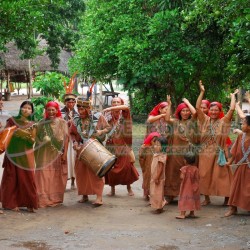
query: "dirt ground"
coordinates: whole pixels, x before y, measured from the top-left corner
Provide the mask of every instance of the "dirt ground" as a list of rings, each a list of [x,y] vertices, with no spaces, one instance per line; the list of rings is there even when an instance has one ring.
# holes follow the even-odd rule
[[[35,214],[27,213],[24,209],[20,212],[8,211],[4,210],[4,214],[0,216],[0,249],[27,249],[34,250],[38,249],[45,250],[68,249],[146,249],[152,250],[203,249],[219,249],[236,250],[250,249],[250,213],[240,210],[238,215],[228,218],[224,218],[223,216],[227,208],[222,206],[223,198],[216,197],[212,197],[212,204],[197,212],[197,218],[193,219],[178,220],[174,218],[178,213],[177,201],[170,205],[165,206],[163,214],[154,214],[147,202],[143,200],[141,187],[142,181],[142,177],[140,174],[140,179],[133,184],[134,197],[129,197],[124,186],[118,186],[116,197],[108,197],[109,187],[106,186],[104,192],[104,205],[100,207],[93,207],[91,203],[95,197],[90,196],[90,202],[82,204],[77,202],[80,198],[77,194],[77,190],[71,191],[68,184],[63,205],[55,208],[38,209]],[[13,110],[20,105],[21,98],[13,98],[9,103],[5,102],[5,109]],[[3,154],[0,157],[0,165],[2,165]],[[0,178],[2,174],[2,169],[0,169]],[[138,168],[138,160],[136,164]]]

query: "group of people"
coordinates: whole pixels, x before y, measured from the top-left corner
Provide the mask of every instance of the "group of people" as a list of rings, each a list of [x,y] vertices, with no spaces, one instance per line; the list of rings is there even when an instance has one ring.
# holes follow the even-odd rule
[[[19,114],[7,120],[6,127],[16,126],[16,129],[12,137],[9,145],[5,153],[3,163],[3,173],[0,190],[0,200],[4,209],[10,209],[15,211],[19,211],[20,207],[27,207],[28,212],[34,212],[37,208],[58,206],[63,203],[67,180],[71,178],[71,188],[75,190],[75,179],[78,192],[82,197],[79,202],[88,202],[88,195],[96,195],[96,199],[92,205],[99,206],[103,204],[102,196],[105,183],[111,186],[111,190],[110,195],[115,195],[115,185],[126,185],[129,195],[134,195],[131,186],[133,182],[139,179],[139,175],[131,158],[132,144],[132,121],[130,111],[121,98],[113,98],[111,107],[102,112],[96,112],[92,110],[91,101],[87,99],[78,98],[73,94],[67,94],[64,96],[65,106],[62,110],[58,103],[53,101],[48,102],[45,107],[44,118],[36,123],[33,120],[34,109],[33,104],[29,101],[25,101],[21,104]],[[98,177],[86,163],[80,159],[86,146],[90,140],[98,140],[99,145],[105,144],[106,146],[116,158],[113,168],[103,177]]]
[[[143,182],[142,186],[145,199],[150,201],[151,206],[156,209],[156,212],[161,212],[164,205],[172,202],[175,197],[179,197],[178,204],[180,215],[175,218],[182,219],[189,217],[194,217],[194,211],[200,209],[200,205],[206,206],[211,203],[210,196],[220,196],[225,198],[223,205],[229,205],[230,209],[224,216],[230,216],[237,212],[237,206],[250,212],[250,195],[249,191],[250,179],[250,142],[249,138],[250,132],[250,116],[244,114],[240,108],[239,103],[236,103],[236,96],[238,90],[231,94],[231,103],[228,111],[225,116],[222,109],[222,104],[218,102],[210,102],[203,99],[205,91],[204,85],[199,81],[200,94],[197,99],[196,107],[192,106],[188,100],[183,97],[183,102],[177,106],[174,116],[171,116],[171,97],[167,95],[167,101],[157,104],[150,113],[147,120],[147,134],[139,153],[139,160],[143,175]],[[233,114],[236,107],[242,121],[242,131],[233,146],[229,136]],[[159,138],[165,138],[167,142],[161,144],[161,148],[167,148],[159,151]],[[200,194],[204,195],[205,199],[200,203]],[[233,175],[232,162],[237,168]],[[164,157],[159,157],[159,152],[164,155]],[[190,211],[190,214],[186,216],[186,211]],[[231,152],[228,146],[232,147]]]
[[[61,110],[57,102],[51,101],[46,104],[44,118],[36,124],[33,120],[34,107],[30,101],[26,101],[21,104],[19,114],[15,117],[8,119],[6,127],[17,126],[5,154],[3,164],[4,168],[0,190],[0,199],[3,208],[18,211],[20,207],[27,207],[28,211],[32,212],[40,207],[47,207],[56,206],[63,203],[67,180],[71,178],[71,188],[76,189],[81,196],[80,203],[88,202],[90,195],[97,195],[93,205],[98,206],[103,205],[103,191],[105,183],[111,187],[109,195],[113,197],[116,193],[115,186],[120,185],[125,185],[130,196],[134,195],[131,185],[140,178],[134,164],[135,159],[132,148],[132,120],[129,108],[120,97],[113,98],[110,107],[98,112],[93,110],[89,99],[76,98],[76,95],[69,93],[64,96],[65,107]],[[200,92],[195,107],[185,98],[177,107],[174,115],[171,114],[172,104],[168,94],[166,102],[162,102],[155,106],[148,116],[146,135],[139,152],[139,162],[142,169],[143,179],[142,189],[144,197],[158,213],[162,211],[163,207],[179,196],[178,205],[181,214],[175,217],[182,220],[188,217],[194,217],[194,211],[199,210],[201,205],[205,206],[211,203],[210,196],[219,196],[226,197],[223,204],[231,206],[225,216],[231,216],[237,212],[237,207],[250,211],[250,117],[244,114],[236,100],[237,91],[231,94],[231,101],[229,111],[224,115],[221,103],[203,100],[205,90],[204,86],[200,80],[199,84]],[[86,145],[95,140],[116,157],[113,167],[101,178],[83,161]],[[228,136],[230,131],[232,119],[235,107],[243,120],[242,129],[230,152],[228,147],[231,142]],[[234,162],[238,167],[233,175],[232,166]],[[200,194],[204,195],[205,199],[200,203]],[[186,210],[191,212],[186,216]]]

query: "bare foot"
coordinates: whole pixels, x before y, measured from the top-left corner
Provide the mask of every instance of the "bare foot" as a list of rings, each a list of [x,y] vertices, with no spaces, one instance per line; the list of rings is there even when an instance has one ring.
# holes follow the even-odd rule
[[[87,195],[83,195],[82,199],[77,202],[81,203],[84,203],[88,201],[88,196]]]
[[[229,217],[233,215],[237,214],[237,208],[231,207],[229,211],[225,213],[224,217],[225,215],[225,217]]]
[[[128,195],[130,196],[134,196],[134,193],[131,188],[129,189],[128,190]]]
[[[206,206],[210,204],[212,202],[209,200],[205,200],[202,202],[201,203],[202,206]]]
[[[12,211],[16,212],[20,212],[20,210],[17,206],[16,208],[12,209]]]
[[[102,200],[98,200],[98,198],[96,201],[92,203],[94,206],[99,206],[103,205],[103,204]]]
[[[177,218],[175,219],[185,219],[186,218],[185,215],[180,215],[175,217]]]
[[[0,210],[0,214],[3,214],[3,212],[4,211]]]

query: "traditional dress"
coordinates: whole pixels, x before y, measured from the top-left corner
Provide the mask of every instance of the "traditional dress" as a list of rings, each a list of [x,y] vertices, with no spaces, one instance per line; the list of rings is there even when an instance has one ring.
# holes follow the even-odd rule
[[[180,192],[179,196],[178,207],[180,211],[191,211],[200,210],[200,202],[199,181],[199,174],[198,169],[196,166],[188,165],[187,166],[183,166],[180,170],[183,176],[183,177],[180,188]]]
[[[218,152],[219,148],[223,149],[227,155],[227,149],[226,142],[230,129],[231,122],[226,114],[222,119],[219,119],[213,123],[211,122],[211,118],[203,113],[198,109],[197,111],[201,135],[200,140],[199,165],[198,165],[200,177],[200,190],[201,194],[208,195],[220,196],[229,197],[230,188],[232,180],[232,171],[230,167],[224,166],[219,166],[217,162],[218,158]]]
[[[144,196],[149,196],[150,194],[150,189],[151,171],[151,166],[153,158],[153,153],[152,146],[143,144],[140,149],[139,152],[139,161],[142,171],[143,176],[143,180],[142,184],[143,192]]]
[[[247,158],[243,163],[246,163],[246,160],[249,162],[249,164],[243,164],[238,166],[234,174],[229,197],[228,205],[239,207],[250,212],[250,153]],[[243,135],[239,135],[231,150],[231,154],[235,157],[235,163],[236,163],[240,162],[244,155],[245,152],[245,155],[249,150],[250,152],[250,139],[246,140],[244,138],[244,133]]]
[[[145,139],[150,133],[155,132],[157,132],[162,136],[167,138],[169,135],[171,131],[170,130],[171,128],[166,121],[165,118],[160,118],[160,119],[152,123],[147,122],[147,129]],[[163,108],[169,105],[168,104],[167,102],[161,102],[153,108],[153,109],[149,114],[149,116],[155,116],[160,115],[159,110],[161,108]]]
[[[22,136],[15,132],[14,132],[9,145],[6,152],[2,165],[4,169],[2,179],[0,191],[0,199],[3,208],[12,209],[19,207],[25,207],[37,209],[38,207],[38,199],[34,173],[35,169],[35,164],[33,148],[33,141],[26,135]],[[27,135],[31,134],[33,122],[28,122],[26,123],[19,119],[11,118],[7,120],[6,128],[7,127],[16,125],[18,128],[26,130],[28,134]]]
[[[165,172],[166,158],[167,160],[166,154],[162,153],[157,153],[153,155],[153,158],[151,166],[151,171],[150,190],[150,203],[152,208],[157,209],[162,209],[166,203],[166,201],[164,197],[164,192],[165,176]],[[159,164],[160,161],[163,165],[164,166],[160,178],[159,177],[160,182],[161,183],[157,184],[155,182],[157,175]]]
[[[91,116],[84,119],[77,118],[72,126],[70,131],[72,138],[76,141],[81,145],[81,149],[77,153],[77,157],[75,167],[76,180],[78,192],[79,195],[102,195],[105,182],[104,177],[100,178],[94,173],[92,169],[79,159],[79,155],[82,150],[84,146],[83,143],[87,142],[89,138],[95,139],[94,134],[90,135],[91,131],[91,127],[97,130],[102,130],[106,128],[110,130],[110,127],[103,115],[99,113],[92,113]]]
[[[158,137],[161,135],[157,132],[153,132],[149,134],[144,141],[143,145],[140,147],[139,154],[139,160],[140,166],[142,170],[143,178],[142,189],[143,187],[144,196],[146,197],[150,195],[150,189],[151,171],[151,167],[153,156],[153,149],[151,145],[151,142],[153,138]]]
[[[66,187],[68,173],[67,168],[67,162],[63,163],[61,157],[64,150],[64,144],[65,140],[68,140],[68,126],[66,121],[58,117],[51,120],[47,119],[44,119],[39,122],[37,128],[37,132],[35,148],[36,168],[35,176],[39,198],[39,207],[44,207],[55,206],[62,203],[64,198],[64,194]]]
[[[104,114],[108,122],[112,127],[111,133],[112,134],[107,141],[106,146],[108,150],[114,154],[118,158],[113,168],[105,177],[105,181],[107,185],[113,186],[121,184],[122,185],[129,185],[139,179],[139,175],[133,163],[131,158],[132,136],[132,119],[129,110],[120,111],[118,116],[116,116],[111,112],[109,111]]]
[[[171,124],[170,123],[172,132],[169,142],[168,151],[167,150],[168,157],[166,165],[166,170],[165,193],[166,196],[178,196],[179,194],[181,181],[180,176],[180,171],[181,167],[185,165],[184,156],[188,151],[193,149],[194,136],[197,132],[197,128],[194,120],[190,119],[185,121],[175,119]]]
[[[73,142],[71,138],[70,136],[69,143],[67,154],[68,175],[68,179],[75,178],[75,171],[74,171],[76,159],[76,152],[73,148]],[[78,116],[78,114],[75,110],[75,109],[70,110],[65,106],[61,111],[63,119],[67,121],[69,126],[69,128],[72,124],[73,119]]]

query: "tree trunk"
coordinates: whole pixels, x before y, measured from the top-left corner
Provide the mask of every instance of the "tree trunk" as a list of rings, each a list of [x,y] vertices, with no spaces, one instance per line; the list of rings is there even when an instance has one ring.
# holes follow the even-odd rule
[[[29,79],[27,91],[28,98],[29,100],[32,96],[33,97],[32,81],[32,72],[31,61],[29,58],[28,62],[29,74]]]

